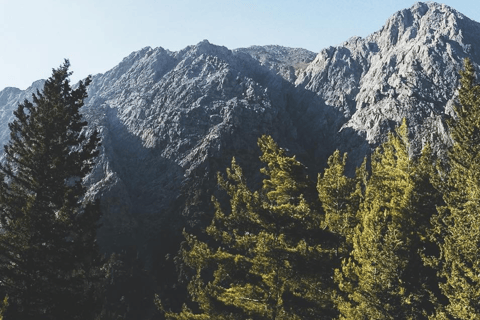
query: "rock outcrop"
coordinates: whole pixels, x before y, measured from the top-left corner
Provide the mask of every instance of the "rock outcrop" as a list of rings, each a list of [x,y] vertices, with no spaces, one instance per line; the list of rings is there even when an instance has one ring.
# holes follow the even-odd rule
[[[375,145],[384,139],[386,131],[390,130],[404,118],[407,118],[411,130],[413,151],[418,151],[426,141],[432,141],[439,152],[450,140],[443,121],[446,115],[451,114],[458,84],[458,72],[462,69],[464,59],[468,57],[477,65],[480,61],[480,25],[448,6],[434,3],[417,3],[412,8],[403,10],[393,15],[381,30],[365,38],[351,38],[340,46],[324,49],[296,80],[296,85],[312,91],[321,97],[327,105],[337,109],[343,113],[345,121],[340,130],[352,129],[363,137],[368,144]],[[353,145],[348,149],[356,149]]]

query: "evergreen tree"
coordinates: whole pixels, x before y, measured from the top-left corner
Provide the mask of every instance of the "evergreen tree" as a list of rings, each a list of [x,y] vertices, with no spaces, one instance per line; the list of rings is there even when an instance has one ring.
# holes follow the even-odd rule
[[[359,222],[359,218],[358,213],[360,204],[364,197],[366,182],[368,178],[366,167],[366,159],[358,169],[354,178],[347,177],[345,174],[345,168],[347,157],[346,153],[342,156],[338,149],[328,158],[328,165],[323,174],[319,174],[317,186],[318,194],[321,203],[325,214],[325,218],[322,226],[336,235],[335,263],[333,267],[339,270],[342,262],[346,261],[353,249],[354,232]],[[337,286],[332,297],[337,305],[342,304],[348,300],[348,295],[347,290],[339,290]]]
[[[182,251],[183,261],[197,271],[188,288],[193,300],[198,304],[198,313],[186,307],[179,313],[165,312],[168,319],[330,319],[335,315],[331,300],[332,277],[331,250],[323,245],[329,241],[328,233],[321,229],[322,217],[306,199],[315,198],[315,188],[306,175],[304,166],[293,157],[287,156],[285,150],[278,147],[271,137],[264,136],[258,140],[262,153],[261,159],[267,166],[260,171],[267,176],[260,191],[252,192],[248,187],[240,167],[233,160],[231,168],[227,169],[227,180],[219,176],[219,184],[227,193],[230,198],[230,211],[224,211],[219,202],[214,199],[216,210],[212,223],[206,231],[215,241],[203,241],[191,235],[185,234],[187,242]]]
[[[371,176],[366,184],[365,197],[360,206],[359,223],[354,231],[353,242],[353,250],[349,258],[344,260],[342,268],[336,271],[336,280],[343,294],[338,301],[338,306],[342,319],[419,319],[426,318],[434,313],[434,304],[431,296],[435,289],[435,281],[428,280],[435,271],[424,265],[422,249],[426,246],[427,231],[430,227],[430,219],[435,211],[435,189],[430,185],[429,170],[423,166],[430,163],[431,155],[427,147],[424,152],[420,161],[410,160],[408,152],[409,147],[407,126],[405,120],[395,133],[389,134],[388,141],[381,145],[374,153],[371,160]]]
[[[2,227],[0,238],[0,289],[8,294],[10,305],[5,314],[7,319],[86,319],[93,318],[94,305],[89,294],[95,277],[95,267],[100,261],[96,240],[97,221],[100,215],[98,203],[84,200],[86,190],[81,181],[91,170],[98,152],[99,139],[97,132],[87,136],[83,131],[86,125],[79,112],[86,97],[86,87],[91,80],[80,82],[77,89],[72,90],[69,81],[69,63],[67,59],[44,84],[43,92],[34,94],[32,102],[25,100],[14,113],[16,118],[10,125],[10,142],[5,147],[5,161],[0,166],[2,174],[0,181],[0,220]]]
[[[367,175],[366,168],[366,160],[357,170],[355,178],[350,178],[345,175],[345,168],[347,157],[346,152],[342,157],[337,149],[328,159],[328,165],[323,174],[319,174],[317,186],[318,194],[321,203],[325,214],[325,218],[323,226],[335,234],[339,236],[338,251],[339,260],[346,255],[352,250],[354,230],[358,223],[358,212],[360,203],[363,198]]]
[[[441,253],[436,262],[442,279],[441,287],[449,302],[447,306],[439,311],[439,318],[476,319],[480,318],[480,217],[479,212],[480,200],[480,86],[476,80],[475,70],[471,62],[467,59],[464,66],[464,70],[460,72],[461,76],[458,103],[454,108],[455,117],[448,122],[454,144],[448,153],[448,168],[439,179],[438,187],[442,190],[445,206],[439,207],[439,213],[435,220],[435,229],[434,237],[439,245]]]

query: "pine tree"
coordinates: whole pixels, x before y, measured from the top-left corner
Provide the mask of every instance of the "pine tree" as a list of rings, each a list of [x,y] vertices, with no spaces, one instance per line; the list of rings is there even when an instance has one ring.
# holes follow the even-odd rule
[[[342,157],[337,149],[329,158],[327,163],[328,165],[323,174],[319,174],[318,179],[317,187],[319,198],[325,213],[325,218],[322,226],[339,236],[338,243],[338,255],[340,259],[346,255],[352,250],[354,230],[358,223],[358,212],[360,203],[364,195],[366,172],[366,160],[357,170],[355,178],[350,178],[345,175],[345,169],[347,157],[346,152]]]
[[[315,198],[315,188],[306,175],[304,166],[293,157],[287,156],[285,150],[278,147],[271,137],[264,136],[258,140],[262,153],[261,159],[267,166],[261,170],[267,177],[260,190],[253,192],[248,187],[241,169],[234,160],[227,172],[227,180],[219,174],[219,184],[227,193],[230,199],[230,210],[226,212],[218,201],[214,199],[216,210],[212,223],[206,231],[215,241],[202,241],[193,235],[185,234],[187,242],[182,251],[183,261],[197,271],[188,288],[193,300],[198,304],[198,313],[186,307],[181,313],[166,312],[167,319],[329,319],[335,315],[330,297],[331,293],[333,270],[330,264],[331,250],[323,244],[329,241],[328,233],[321,229],[322,218],[317,209],[307,199]]]
[[[388,141],[376,149],[371,159],[371,176],[366,184],[365,197],[360,206],[359,223],[354,231],[353,242],[353,250],[349,258],[344,260],[342,268],[336,271],[336,280],[343,294],[338,301],[338,306],[342,319],[419,319],[426,318],[434,312],[434,300],[431,293],[435,291],[435,281],[430,281],[433,270],[424,264],[422,250],[426,245],[427,231],[430,227],[430,219],[435,211],[436,193],[430,183],[429,171],[421,166],[429,163],[431,156],[428,147],[418,162],[409,158],[409,147],[407,126],[405,120],[395,133],[389,134]]]
[[[325,213],[325,218],[322,226],[336,235],[335,261],[333,267],[338,270],[343,262],[347,260],[353,248],[353,241],[356,228],[359,222],[359,206],[364,197],[366,182],[368,178],[366,167],[366,159],[356,171],[356,176],[352,178],[345,176],[345,169],[347,157],[346,152],[342,157],[338,149],[329,158],[327,163],[328,165],[323,174],[318,175],[317,189],[319,198]],[[336,287],[332,297],[337,305],[343,305],[348,299],[347,289],[340,290]]]
[[[63,65],[53,70],[53,74],[45,83],[43,91],[33,94],[32,102],[25,100],[14,113],[16,118],[10,125],[10,142],[5,147],[5,161],[0,166],[2,174],[0,181],[0,220],[2,227],[0,238],[0,289],[8,293],[10,306],[5,314],[8,319],[85,319],[93,317],[94,306],[89,295],[94,277],[95,266],[100,262],[96,239],[97,222],[100,216],[98,203],[84,200],[86,190],[81,180],[92,170],[98,151],[99,140],[97,132],[87,136],[83,131],[86,125],[79,112],[86,97],[86,86],[91,82],[90,77],[79,84],[77,89],[72,90],[69,81],[69,63],[67,59]]]
[[[460,72],[461,76],[458,103],[454,108],[455,117],[448,122],[454,144],[448,153],[448,163],[449,169],[444,171],[439,180],[438,186],[442,191],[445,205],[439,208],[439,213],[435,220],[435,231],[434,236],[441,250],[440,257],[436,260],[442,280],[441,287],[449,302],[447,306],[439,311],[439,318],[474,319],[480,318],[480,219],[479,211],[480,201],[480,86],[476,80],[475,70],[471,62],[467,59],[464,66],[464,70]]]

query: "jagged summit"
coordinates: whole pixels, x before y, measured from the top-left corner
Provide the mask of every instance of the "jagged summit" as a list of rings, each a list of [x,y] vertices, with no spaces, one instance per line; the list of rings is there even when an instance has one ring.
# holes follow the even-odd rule
[[[398,42],[402,43],[420,37],[427,37],[432,36],[437,38],[428,39],[433,42],[437,39],[444,37],[460,43],[464,41],[465,33],[472,34],[471,30],[467,30],[476,24],[476,23],[454,9],[446,5],[433,2],[424,3],[418,2],[410,8],[399,11],[389,18],[382,29],[369,37],[378,41],[380,46],[395,46]]]
[[[449,7],[443,4],[418,2],[409,9],[401,10],[389,18],[384,27],[366,38],[354,37],[336,47],[332,47],[322,50],[315,59],[297,79],[296,85],[314,92],[322,98],[326,104],[342,112],[345,120],[342,130],[351,129],[363,136],[370,143],[375,144],[382,140],[384,133],[400,122],[402,118],[406,117],[414,133],[413,147],[417,150],[428,140],[436,141],[437,145],[448,143],[449,139],[442,121],[444,113],[449,113],[454,100],[458,81],[458,72],[462,67],[464,57],[469,57],[476,63],[480,62],[480,42],[477,35],[480,34],[480,24]]]
[[[198,57],[204,54],[209,55],[223,57],[231,55],[231,51],[227,48],[223,46],[220,46],[212,44],[207,40],[204,40],[193,46],[189,46],[175,53],[175,56],[180,59],[181,59],[187,56],[193,56]]]

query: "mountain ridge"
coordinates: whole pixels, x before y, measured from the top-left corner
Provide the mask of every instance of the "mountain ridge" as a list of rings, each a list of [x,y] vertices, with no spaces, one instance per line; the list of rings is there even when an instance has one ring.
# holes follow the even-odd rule
[[[146,47],[127,56],[111,70],[93,76],[83,113],[89,124],[88,130],[99,129],[103,140],[102,150],[96,168],[86,181],[90,187],[88,197],[98,197],[102,200],[103,226],[99,232],[99,241],[104,252],[118,251],[133,244],[148,263],[153,264],[153,256],[176,252],[183,227],[196,229],[211,218],[210,195],[217,193],[215,173],[226,168],[234,155],[247,173],[250,183],[254,185],[263,179],[258,173],[256,139],[263,134],[270,134],[282,146],[298,156],[310,169],[313,177],[323,168],[329,155],[337,148],[349,154],[351,171],[405,116],[411,129],[412,154],[416,153],[429,141],[440,156],[451,141],[444,121],[451,116],[463,59],[469,57],[478,69],[480,62],[480,43],[474,35],[480,33],[480,24],[445,5],[421,2],[392,15],[380,30],[364,38],[353,37],[338,46],[326,48],[316,54],[304,49],[275,46],[255,46],[233,50],[204,41],[176,52],[160,48]],[[0,91],[0,144],[8,140],[8,124],[19,101],[41,87],[41,81],[24,91],[8,88]]]

